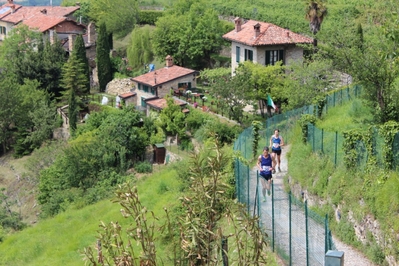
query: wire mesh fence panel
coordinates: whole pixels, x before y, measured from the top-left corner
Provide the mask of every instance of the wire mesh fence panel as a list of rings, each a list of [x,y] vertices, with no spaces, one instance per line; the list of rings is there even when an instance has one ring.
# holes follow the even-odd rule
[[[291,226],[291,236],[292,256],[291,261],[292,259],[292,265],[307,265],[307,236],[306,219],[304,211],[304,204],[291,195],[291,222],[290,220]]]
[[[363,141],[357,141],[356,146],[356,152],[357,156],[356,160],[357,168],[363,171],[365,168],[367,163],[368,153],[365,145]]]
[[[308,243],[309,265],[324,265],[324,258],[326,251],[326,226],[324,218],[319,215],[311,210],[308,209],[307,214],[308,212]]]

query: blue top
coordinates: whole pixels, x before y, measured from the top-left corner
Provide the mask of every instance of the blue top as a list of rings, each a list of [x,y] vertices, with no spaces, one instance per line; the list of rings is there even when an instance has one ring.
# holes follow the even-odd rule
[[[259,156],[261,157],[261,167],[262,169],[261,174],[266,175],[271,174],[272,160],[271,155],[270,157],[270,153],[266,159],[263,155]]]
[[[281,150],[280,143],[281,145],[281,140],[280,136],[276,138],[273,134],[272,139],[272,150]]]

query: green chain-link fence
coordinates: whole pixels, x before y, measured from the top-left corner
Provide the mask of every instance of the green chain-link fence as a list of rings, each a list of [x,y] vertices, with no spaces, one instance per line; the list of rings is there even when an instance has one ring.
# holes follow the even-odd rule
[[[285,193],[281,187],[273,187],[273,191],[268,203],[263,205],[258,204],[260,197],[260,186],[257,172],[237,159],[235,165],[236,191],[238,200],[247,205],[248,211],[261,217],[261,225],[269,237],[273,248],[289,265],[323,265],[326,251],[336,249],[328,226],[328,220],[313,212],[307,208],[307,204],[295,199],[292,195]],[[274,129],[279,128],[282,135],[289,136],[285,133],[290,131],[302,114],[317,114],[317,106],[311,105],[273,116],[267,120],[265,129],[261,134],[265,136],[265,143],[268,147],[269,137],[274,133]],[[344,158],[339,154],[344,152],[337,147],[342,147],[342,138],[336,134],[318,133],[324,141],[318,142],[315,138],[314,151],[321,151],[325,153],[336,152],[333,156],[337,163]],[[356,86],[341,90],[327,96],[325,105],[322,113],[328,112],[328,109],[360,95],[360,88]],[[249,159],[253,156],[252,147],[252,128],[246,128],[234,143],[234,150],[240,151],[244,158]],[[334,139],[337,146],[330,144]],[[290,140],[285,138],[287,144]],[[314,132],[318,131],[315,127]]]

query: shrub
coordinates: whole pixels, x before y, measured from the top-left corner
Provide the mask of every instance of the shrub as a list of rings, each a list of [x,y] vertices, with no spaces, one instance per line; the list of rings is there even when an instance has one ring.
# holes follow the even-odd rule
[[[151,164],[148,162],[139,162],[141,163],[137,163],[135,167],[134,167],[136,171],[136,172],[141,173],[151,173],[152,171],[152,164]]]

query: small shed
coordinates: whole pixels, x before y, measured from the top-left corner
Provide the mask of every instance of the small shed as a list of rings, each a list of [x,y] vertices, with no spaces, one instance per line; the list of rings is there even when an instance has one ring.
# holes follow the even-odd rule
[[[154,147],[154,162],[158,164],[164,164],[166,154],[166,150],[164,144],[160,143],[162,144],[155,144]]]

